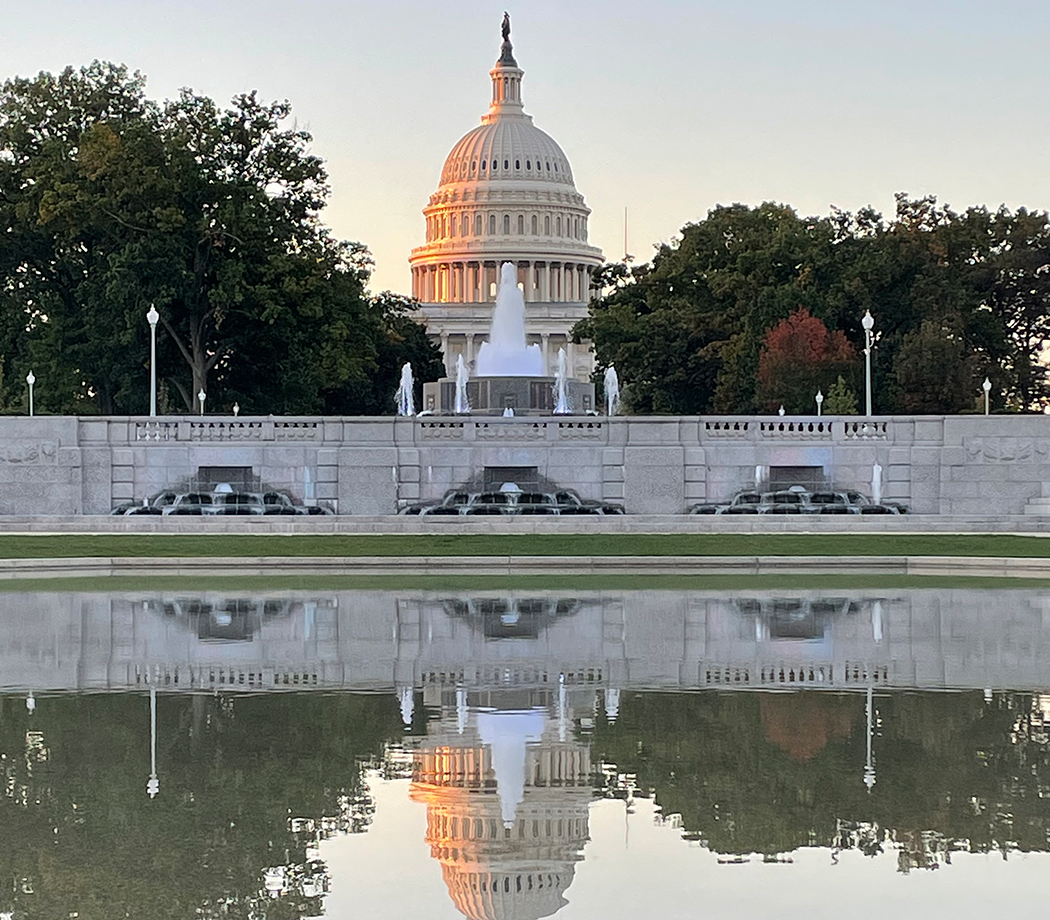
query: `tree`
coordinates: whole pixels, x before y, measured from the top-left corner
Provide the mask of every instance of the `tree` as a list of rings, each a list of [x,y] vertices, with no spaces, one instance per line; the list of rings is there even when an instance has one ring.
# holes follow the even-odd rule
[[[288,102],[262,103],[253,92],[236,97],[227,110],[185,89],[176,100],[159,105],[145,98],[143,78],[116,65],[96,63],[84,69],[8,81],[0,92],[0,216],[11,229],[1,244],[0,349],[18,374],[31,358],[47,385],[40,395],[61,411],[142,412],[150,342],[144,316],[151,302],[159,310],[158,363],[163,383],[191,411],[201,389],[213,406],[239,402],[247,412],[358,411],[356,404],[335,397],[375,378],[378,353],[400,363],[386,314],[365,293],[371,260],[363,245],[335,240],[319,220],[328,195],[325,165],[308,150],[310,135],[289,123]],[[395,341],[415,341],[402,328]]]
[[[823,408],[824,413],[830,415],[848,415],[857,414],[858,410],[856,392],[846,384],[844,378],[840,375],[834,384],[829,388]]]
[[[676,242],[659,246],[651,264],[633,267],[609,266],[599,274],[599,282],[610,282],[592,302],[589,317],[576,327],[575,336],[592,340],[600,365],[615,364],[625,384],[631,385],[633,411],[695,413],[711,411],[753,411],[759,350],[764,332],[802,305],[818,316],[823,315],[822,293],[832,282],[824,277],[833,270],[832,229],[827,221],[799,217],[790,207],[767,202],[755,209],[740,204],[713,209],[704,221],[686,225]]]
[[[602,286],[575,333],[592,340],[601,365],[616,364],[638,412],[752,412],[784,403],[808,410],[810,400],[770,393],[769,356],[764,378],[760,366],[766,333],[801,307],[859,351],[865,338],[859,321],[868,309],[876,320],[872,376],[880,412],[917,411],[952,412],[969,405],[969,393],[925,379],[919,342],[935,343],[934,329],[949,330],[954,387],[971,387],[970,374],[988,375],[1010,408],[1029,412],[1050,404],[1050,389],[1041,356],[1050,343],[1050,220],[1046,213],[974,207],[960,213],[928,196],[913,199],[900,192],[893,217],[886,219],[869,207],[854,214],[833,208],[828,217],[800,217],[789,207],[768,202],[754,209],[743,205],[715,208],[704,221],[684,226],[678,241],[659,246],[651,264],[608,267],[598,275]],[[938,341],[937,354],[949,360]]]
[[[855,352],[841,331],[830,332],[820,320],[810,315],[804,307],[766,332],[760,354],[756,398],[763,408],[774,410],[781,404],[791,413],[810,413],[817,390],[828,386],[830,381],[852,371],[855,363]]]

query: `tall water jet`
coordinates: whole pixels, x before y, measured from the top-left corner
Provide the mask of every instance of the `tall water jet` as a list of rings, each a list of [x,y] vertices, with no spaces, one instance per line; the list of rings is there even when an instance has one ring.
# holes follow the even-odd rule
[[[407,362],[402,366],[400,383],[395,395],[398,416],[415,416],[415,411],[413,391],[414,384],[411,364]]]
[[[489,341],[482,344],[476,359],[476,377],[542,377],[546,376],[542,351],[538,345],[528,346],[526,342],[524,297],[517,285],[517,269],[513,263],[506,262],[502,265]]]
[[[467,392],[467,385],[469,377],[462,354],[458,354],[456,362],[455,395],[454,410],[455,414],[470,414],[470,407]]]
[[[604,379],[604,388],[606,404],[606,416],[612,416],[618,414],[620,407],[620,391],[617,372],[614,366],[610,365],[605,372]]]
[[[564,348],[560,348],[558,353],[557,366],[554,386],[555,406],[553,410],[554,414],[570,414],[571,410],[567,395],[567,367],[566,356]]]

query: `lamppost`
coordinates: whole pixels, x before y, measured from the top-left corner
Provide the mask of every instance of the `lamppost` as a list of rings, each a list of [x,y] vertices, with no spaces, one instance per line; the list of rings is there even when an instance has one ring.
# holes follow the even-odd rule
[[[815,398],[817,409],[817,416],[821,418],[822,412],[822,404],[825,398],[819,388]]]
[[[984,413],[986,416],[990,414],[989,402],[989,398],[991,387],[990,379],[987,376],[982,383],[982,387],[984,395]]]
[[[240,408],[239,403],[235,402],[232,408],[233,415],[236,417],[239,415]]]
[[[872,394],[871,371],[871,352],[873,340],[873,334],[874,320],[870,313],[867,309],[861,323],[865,333],[865,349],[864,347],[865,361],[866,399],[866,414],[869,418],[872,414]]]
[[[200,416],[204,417],[204,407],[206,396],[203,386],[199,391],[197,395],[198,400],[200,405]]]
[[[151,338],[150,379],[150,416],[155,418],[156,414],[156,327],[159,320],[159,314],[152,303],[146,315],[147,320],[150,326]]]
[[[29,416],[34,417],[34,393],[33,391],[36,380],[35,376],[31,370],[26,377],[26,382],[28,386],[28,398]]]

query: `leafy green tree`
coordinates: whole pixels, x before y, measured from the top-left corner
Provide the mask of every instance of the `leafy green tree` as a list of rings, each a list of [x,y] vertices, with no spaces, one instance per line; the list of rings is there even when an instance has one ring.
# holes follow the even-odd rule
[[[839,376],[834,384],[829,388],[823,407],[823,413],[830,415],[850,415],[857,414],[858,408],[856,393],[846,383],[843,377]]]
[[[288,102],[262,103],[254,93],[237,96],[228,109],[185,89],[175,100],[160,105],[146,98],[143,78],[118,66],[98,62],[84,69],[9,80],[0,91],[0,217],[11,230],[0,245],[0,350],[18,374],[32,360],[48,407],[65,411],[142,412],[150,337],[144,315],[152,302],[159,312],[158,363],[164,387],[192,411],[199,390],[217,407],[239,402],[246,412],[362,411],[349,397],[376,377],[377,359],[401,359],[397,344],[415,342],[399,320],[393,336],[389,313],[365,294],[371,259],[362,245],[334,240],[319,218],[329,194],[324,163],[309,152],[310,135],[291,124]]]
[[[988,375],[1007,408],[1036,411],[1050,402],[1046,369],[1040,360],[1050,340],[1050,220],[1045,213],[973,207],[959,213],[928,196],[913,199],[901,192],[893,216],[887,219],[869,207],[854,214],[833,209],[828,217],[800,217],[785,205],[719,207],[698,223],[685,225],[677,242],[660,247],[649,265],[608,267],[597,277],[601,286],[576,334],[593,341],[600,365],[615,364],[638,412],[752,412],[794,400],[768,392],[772,379],[760,367],[764,338],[800,306],[859,352],[865,342],[860,320],[868,310],[876,319],[872,372],[879,412],[954,412],[970,405],[973,376]],[[922,363],[922,343],[935,347],[939,374],[953,361],[949,386],[939,386]],[[948,331],[951,355],[934,338],[936,329]]]

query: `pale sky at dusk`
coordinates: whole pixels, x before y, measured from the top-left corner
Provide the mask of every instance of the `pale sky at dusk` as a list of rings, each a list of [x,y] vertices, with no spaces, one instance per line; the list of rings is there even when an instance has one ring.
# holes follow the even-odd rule
[[[484,0],[453,2],[319,0],[279,3],[272,0],[3,0],[5,42],[0,47],[0,72],[7,78],[108,58],[144,72],[153,98],[169,98],[185,85],[225,103],[236,93],[257,88],[264,98],[287,98],[329,168],[333,193],[325,219],[339,237],[364,241],[377,260],[372,289],[409,290],[408,251],[424,239],[422,208],[436,187],[445,154],[488,108],[488,71],[498,56],[501,12],[512,13],[515,54],[524,71],[525,109],[564,149],[592,213],[589,238],[611,258],[623,256],[623,207],[629,207],[629,249],[639,259],[718,203],[784,201],[804,213],[826,213],[831,204],[851,210],[869,204],[890,213],[894,192],[931,193],[960,209],[972,204],[1050,208],[1050,117],[1047,112],[1050,5],[1046,0],[881,0],[877,3],[823,0],[652,0],[648,3],[531,1],[515,6]]]

